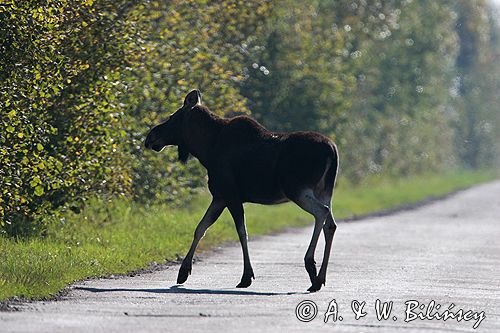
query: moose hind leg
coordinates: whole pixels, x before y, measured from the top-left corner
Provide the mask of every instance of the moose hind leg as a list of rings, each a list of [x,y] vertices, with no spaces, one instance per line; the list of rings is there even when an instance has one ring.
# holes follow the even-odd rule
[[[181,284],[185,282],[191,273],[193,257],[198,244],[204,235],[206,231],[218,218],[221,214],[225,207],[224,202],[220,200],[214,198],[211,203],[202,219],[199,223],[195,231],[193,241],[189,251],[188,252],[182,263],[178,274],[177,283]]]
[[[240,282],[237,286],[237,288],[245,288],[251,285],[252,281],[255,277],[253,271],[250,260],[248,248],[248,239],[246,227],[245,223],[244,212],[242,204],[240,203],[236,204],[228,205],[228,208],[234,220],[237,231],[241,245],[243,254],[244,269],[242,277]]]
[[[315,219],[315,223],[312,237],[304,258],[305,268],[310,278],[312,286],[307,290],[313,292],[322,288],[320,283],[318,287],[316,264],[314,258],[315,251],[319,236],[330,208],[319,201],[314,194],[312,190],[306,190],[301,193],[297,199],[291,199],[303,209],[313,215]]]
[[[328,265],[334,235],[337,227],[335,221],[331,212],[329,212],[327,216],[326,221],[323,227],[323,229],[325,240],[325,246],[323,258],[321,267],[317,278],[317,282],[320,286],[325,284],[326,278],[326,273]]]

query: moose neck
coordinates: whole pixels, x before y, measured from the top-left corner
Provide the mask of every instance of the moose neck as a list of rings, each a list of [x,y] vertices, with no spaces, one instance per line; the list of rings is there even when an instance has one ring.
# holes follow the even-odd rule
[[[217,116],[201,105],[189,111],[188,119],[185,123],[184,134],[184,142],[190,154],[197,158],[207,169],[208,167],[212,148],[225,122],[225,120]]]

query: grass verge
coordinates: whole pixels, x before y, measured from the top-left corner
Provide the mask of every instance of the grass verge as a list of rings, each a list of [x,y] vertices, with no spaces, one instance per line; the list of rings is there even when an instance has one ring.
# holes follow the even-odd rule
[[[152,262],[164,262],[185,254],[191,242],[194,229],[209,203],[209,195],[201,195],[191,202],[188,208],[176,209],[163,205],[146,208],[133,203],[115,202],[111,204],[95,202],[81,214],[68,216],[65,223],[51,225],[47,238],[17,241],[0,237],[0,301],[16,296],[34,299],[48,297],[75,281],[89,277],[125,273],[145,267]],[[336,218],[340,219],[369,213],[420,201],[430,196],[438,196],[495,178],[491,172],[477,171],[458,171],[440,175],[427,175],[396,180],[374,179],[358,186],[350,186],[340,183],[335,192],[333,204]],[[312,222],[311,217],[292,204],[274,206],[246,205],[248,231],[250,236],[275,232],[287,227],[302,226]],[[238,239],[232,221],[226,210],[220,219],[208,232],[199,249],[205,249],[223,242]]]

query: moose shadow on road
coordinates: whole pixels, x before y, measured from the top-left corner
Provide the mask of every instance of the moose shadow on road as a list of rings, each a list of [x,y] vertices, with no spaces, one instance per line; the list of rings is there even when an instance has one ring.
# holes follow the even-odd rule
[[[185,288],[175,285],[169,288],[105,288],[83,287],[74,287],[75,290],[89,291],[94,293],[109,292],[142,292],[162,294],[198,294],[221,295],[267,296],[278,296],[291,295],[308,294],[308,292],[261,292],[244,290],[224,289],[193,289]]]

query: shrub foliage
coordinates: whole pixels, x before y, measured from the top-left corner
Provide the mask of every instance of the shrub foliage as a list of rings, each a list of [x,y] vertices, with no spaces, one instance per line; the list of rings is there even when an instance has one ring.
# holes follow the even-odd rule
[[[185,166],[175,162],[175,152],[170,150],[160,155],[143,150],[143,141],[146,131],[178,108],[185,93],[192,88],[201,88],[205,103],[216,113],[227,116],[249,113],[273,130],[318,130],[331,136],[340,144],[343,176],[356,183],[373,173],[398,176],[458,166],[480,167],[494,163],[499,151],[497,146],[499,125],[497,88],[500,82],[498,26],[487,4],[483,0],[431,1],[235,0],[212,1],[176,0],[65,0],[11,1],[0,4],[0,231],[10,235],[27,235],[43,231],[43,225],[66,209],[79,211],[90,196],[105,200],[113,196],[124,196],[146,203],[162,201],[182,202],[186,194],[204,185],[204,173],[197,163],[191,161]]]

